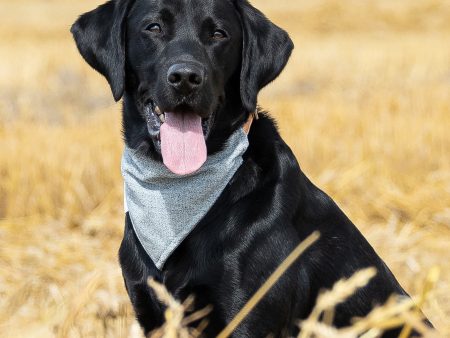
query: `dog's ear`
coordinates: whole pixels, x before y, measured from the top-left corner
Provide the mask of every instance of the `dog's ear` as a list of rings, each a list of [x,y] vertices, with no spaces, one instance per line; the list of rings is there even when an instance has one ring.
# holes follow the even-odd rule
[[[106,77],[112,90],[115,101],[119,101],[123,95],[125,83],[125,20],[131,0],[112,0],[85,14],[84,14],[74,23],[71,29],[74,38],[80,53],[90,66]]]
[[[235,0],[235,4],[240,15],[242,23],[243,35],[243,48],[242,63],[240,83],[241,98],[245,109],[250,112],[256,111],[258,92],[264,87],[277,78],[286,65],[294,47],[293,43],[288,34],[265,17],[265,15],[255,8],[246,0]]]

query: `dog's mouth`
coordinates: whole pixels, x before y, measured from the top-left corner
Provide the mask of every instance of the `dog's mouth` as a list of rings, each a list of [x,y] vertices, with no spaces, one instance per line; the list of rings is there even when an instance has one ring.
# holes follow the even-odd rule
[[[145,112],[148,132],[157,150],[161,153],[164,163],[169,170],[178,175],[188,175],[197,171],[205,162],[207,157],[206,140],[209,134],[214,114],[212,114],[207,118],[203,118],[197,114],[187,105],[180,105],[175,108],[173,112],[163,111],[154,101],[150,101],[145,107]]]
[[[157,151],[160,151],[161,140],[160,137],[160,131],[161,127],[166,121],[166,112],[163,112],[158,105],[156,105],[155,101],[151,101],[144,107],[144,112],[146,116],[148,130],[151,137],[155,142],[158,147]],[[202,118],[201,121],[202,128],[205,139],[208,138],[214,114],[211,114],[211,116],[206,118]],[[181,114],[195,114],[191,108],[187,105],[181,105],[175,108],[175,112]]]

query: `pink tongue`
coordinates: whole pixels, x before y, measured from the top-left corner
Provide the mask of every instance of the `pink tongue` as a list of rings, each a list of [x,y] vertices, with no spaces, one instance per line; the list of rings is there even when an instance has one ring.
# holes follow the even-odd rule
[[[191,113],[179,114],[181,113],[169,113],[165,112],[165,122],[161,127],[160,131],[161,139],[161,148],[163,161],[167,168],[174,173],[180,175],[187,175],[196,172],[205,163],[207,156],[207,150],[202,128],[202,120],[198,115]]]

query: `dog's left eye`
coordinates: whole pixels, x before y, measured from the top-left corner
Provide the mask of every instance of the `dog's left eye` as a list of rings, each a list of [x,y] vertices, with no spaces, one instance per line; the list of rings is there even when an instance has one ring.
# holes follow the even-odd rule
[[[212,38],[215,40],[220,40],[218,41],[226,39],[228,37],[226,33],[222,30],[216,30],[213,34]]]
[[[148,32],[154,33],[157,34],[162,33],[162,29],[160,25],[155,23],[149,25],[144,29]]]

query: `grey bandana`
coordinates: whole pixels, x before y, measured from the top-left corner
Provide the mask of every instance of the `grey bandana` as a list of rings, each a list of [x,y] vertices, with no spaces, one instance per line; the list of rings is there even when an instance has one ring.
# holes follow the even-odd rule
[[[230,137],[223,151],[208,157],[206,162],[196,173],[186,176],[179,176],[170,172],[162,163],[143,155],[137,151],[126,147],[122,158],[122,172],[125,182],[125,212],[129,212],[134,229],[142,246],[158,268],[162,269],[167,259],[189,234],[212,207],[243,162],[242,157],[249,145],[246,133],[241,128]]]

